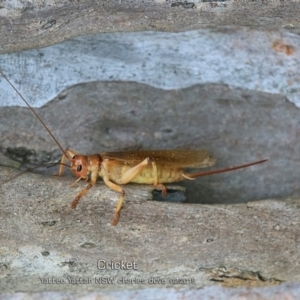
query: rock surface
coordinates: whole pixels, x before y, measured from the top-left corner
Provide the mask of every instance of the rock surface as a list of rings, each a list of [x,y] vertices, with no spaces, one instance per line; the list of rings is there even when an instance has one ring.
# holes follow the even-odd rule
[[[258,299],[298,299],[299,284],[279,284],[283,282],[299,281],[299,177],[298,108],[292,104],[298,101],[298,38],[300,17],[298,1],[192,1],[188,2],[168,1],[87,1],[83,2],[46,0],[42,1],[2,1],[0,11],[0,52],[4,53],[47,46],[82,34],[119,31],[181,31],[228,25],[249,25],[255,29],[224,28],[215,30],[215,35],[223,33],[224,43],[236,34],[236,44],[229,42],[224,53],[213,56],[224,69],[217,69],[217,80],[199,81],[199,59],[193,60],[195,54],[186,55],[181,68],[161,65],[159,69],[173,70],[183,74],[184,66],[196,66],[196,81],[180,87],[182,76],[168,86],[155,86],[170,89],[166,91],[136,83],[105,82],[84,84],[65,90],[70,84],[80,83],[80,79],[67,85],[55,80],[63,92],[52,102],[37,111],[63,145],[85,153],[132,148],[206,148],[218,158],[218,168],[267,157],[271,159],[268,163],[241,171],[199,179],[186,185],[188,201],[213,205],[154,202],[150,186],[126,185],[127,195],[120,222],[115,228],[110,224],[118,195],[108,189],[100,182],[82,199],[75,210],[70,209],[70,203],[85,184],[81,183],[72,189],[68,185],[75,180],[67,177],[55,178],[48,175],[26,174],[0,186],[0,289],[2,299],[136,299],[155,299],[162,297],[173,299]],[[53,161],[60,155],[58,149],[26,108],[10,108],[0,109],[1,150],[13,160],[0,156],[0,164],[18,167],[19,163]],[[239,70],[238,85],[225,81],[232,78],[232,69],[239,63],[220,64],[237,52],[246,54],[252,67],[256,66],[257,85],[251,86],[255,80]],[[5,58],[13,67],[7,75],[20,74],[22,79],[15,82],[24,84],[28,60]],[[128,263],[137,266],[137,270],[99,270],[97,266],[99,261]],[[0,166],[1,182],[20,172]],[[142,80],[123,77],[122,68],[115,68],[121,77],[84,79],[88,80]],[[262,48],[257,48],[259,39],[254,36],[270,37]],[[99,283],[101,278],[113,280],[113,284]],[[35,88],[28,82],[30,96],[35,94]],[[110,71],[119,57],[118,53],[109,66]],[[171,82],[167,76],[157,83]],[[46,69],[54,64],[40,64]],[[116,53],[108,50],[109,59]],[[226,289],[240,286],[252,288]],[[263,57],[258,64],[254,58]],[[261,85],[272,89],[260,89]]]
[[[42,47],[61,42],[76,36],[98,32],[137,31],[185,31],[195,29],[228,25],[245,26],[268,29],[278,29],[285,28],[299,34],[300,24],[300,9],[297,1],[266,0],[258,1],[246,0],[242,1],[230,0],[221,1],[199,0],[182,1],[172,0],[157,0],[153,1],[137,0],[113,0],[109,1],[101,0],[97,1],[89,0],[83,2],[63,0],[59,1],[53,0],[36,0],[31,2],[19,0],[2,0],[0,14],[0,53],[5,53]]]
[[[300,164],[298,136],[299,130],[298,121],[300,117],[298,109],[283,97],[277,95],[237,89],[233,90],[223,85],[199,85],[180,90],[166,91],[135,83],[115,82],[80,84],[65,91],[47,105],[36,110],[64,148],[70,148],[82,154],[90,154],[111,151],[139,149],[206,149],[218,159],[213,170],[269,158],[267,163],[238,171],[200,178],[195,181],[187,181],[183,183],[187,190],[188,201],[200,203],[232,203],[271,198],[299,196],[298,179],[300,175],[300,168],[295,167]],[[0,144],[3,152],[11,158],[20,162],[42,163],[58,161],[61,155],[61,151],[38,121],[27,108],[6,107],[0,110],[1,125],[0,130]],[[54,170],[46,173],[54,174],[58,171]]]
[[[259,30],[237,27],[223,27],[176,33],[152,32],[110,33],[78,37],[62,43],[41,49],[8,54],[0,56],[0,65],[1,69],[17,87],[32,106],[39,107],[51,100],[66,89],[74,85],[94,81],[132,81],[167,90],[177,90],[199,84],[222,84],[230,87],[283,95],[290,101],[300,107],[300,97],[298,73],[300,66],[300,37],[285,30]],[[24,105],[20,98],[0,76],[0,105]]]
[[[158,299],[187,300],[201,299],[206,300],[238,300],[242,299],[253,300],[261,299],[276,300],[284,299],[295,300],[297,299],[300,292],[299,286],[295,284],[285,284],[277,287],[265,288],[257,288],[249,289],[245,288],[229,289],[218,287],[208,287],[198,290],[177,288],[179,289],[148,288],[139,290],[135,290],[104,292],[89,292],[76,293],[68,292],[53,292],[33,293],[29,294],[25,293],[7,294],[2,295],[3,300],[13,299],[24,300],[30,299],[39,300],[49,299],[66,300],[73,299],[75,298],[81,300],[122,300],[129,299],[134,300],[143,299],[147,300]]]
[[[300,258],[299,223],[299,199],[292,199],[284,201],[269,200],[232,205],[214,205],[176,204],[151,201],[150,186],[126,185],[127,196],[119,224],[115,227],[110,224],[118,195],[99,183],[79,203],[75,210],[70,209],[70,203],[84,184],[80,184],[72,189],[68,186],[72,181],[68,179],[42,176],[28,173],[1,186],[1,233],[0,238],[1,272],[0,289],[4,292],[22,291],[27,292],[58,291],[67,291],[117,290],[156,287],[188,287],[192,289],[198,289],[208,285],[241,286],[268,286],[287,281],[298,281],[300,278],[298,262]],[[121,262],[130,263],[122,270],[108,266],[103,270],[104,262]],[[1,178],[11,177],[16,172],[11,169],[1,168]],[[113,284],[99,283],[100,278],[112,278]],[[91,280],[85,284],[78,280]],[[173,280],[182,280],[177,285]],[[155,279],[157,284],[150,282]]]

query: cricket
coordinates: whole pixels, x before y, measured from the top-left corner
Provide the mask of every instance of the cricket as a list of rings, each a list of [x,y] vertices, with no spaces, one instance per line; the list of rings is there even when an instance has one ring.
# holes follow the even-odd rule
[[[204,176],[237,170],[266,162],[268,159],[261,160],[228,168],[203,172],[192,173],[188,173],[183,169],[190,168],[201,168],[213,166],[217,160],[207,150],[146,150],[107,152],[97,154],[87,155],[80,154],[70,149],[63,150],[63,148],[40,117],[1,70],[0,73],[21,98],[50,135],[54,141],[62,151],[62,157],[59,166],[58,175],[61,176],[66,165],[77,178],[72,187],[81,180],[89,182],[79,193],[74,199],[71,204],[71,208],[75,209],[80,200],[95,184],[100,176],[106,185],[112,190],[120,194],[115,210],[113,220],[111,224],[114,226],[118,223],[122,206],[125,196],[125,191],[121,185],[125,185],[129,183],[148,184],[153,185],[154,189],[161,190],[163,196],[167,196],[167,189],[164,184],[187,180],[193,180],[200,176]]]

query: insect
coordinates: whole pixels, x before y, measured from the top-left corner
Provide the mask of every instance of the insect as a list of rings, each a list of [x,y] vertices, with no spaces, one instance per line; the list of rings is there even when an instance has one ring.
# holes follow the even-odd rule
[[[195,150],[191,151],[177,150],[156,150],[134,151],[109,152],[90,155],[85,155],[79,154],[70,149],[64,150],[48,128],[35,111],[4,74],[0,69],[2,75],[21,98],[45,128],[59,147],[63,153],[59,168],[58,175],[62,175],[64,166],[68,166],[77,178],[72,186],[82,179],[88,181],[87,186],[79,192],[71,204],[71,208],[75,209],[79,201],[95,184],[98,178],[101,177],[107,186],[120,194],[116,207],[112,225],[116,225],[120,217],[120,213],[125,196],[125,192],[122,186],[130,182],[144,184],[152,184],[155,189],[160,189],[163,195],[167,195],[167,190],[164,184],[185,180],[193,180],[197,177],[226,172],[235,170],[266,162],[267,159],[224,169],[193,173],[188,173],[183,169],[188,168],[199,168],[211,166],[215,164],[215,158],[205,150]],[[69,161],[69,166],[65,163]]]

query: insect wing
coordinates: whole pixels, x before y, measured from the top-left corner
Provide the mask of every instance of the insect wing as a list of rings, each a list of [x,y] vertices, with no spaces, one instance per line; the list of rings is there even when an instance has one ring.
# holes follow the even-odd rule
[[[114,160],[121,161],[127,164],[134,165],[139,163],[148,157],[160,165],[166,165],[175,167],[186,168],[196,168],[207,167],[212,166],[215,162],[215,158],[205,150],[144,150],[138,151],[127,151],[113,152],[101,153],[102,159],[109,159]]]

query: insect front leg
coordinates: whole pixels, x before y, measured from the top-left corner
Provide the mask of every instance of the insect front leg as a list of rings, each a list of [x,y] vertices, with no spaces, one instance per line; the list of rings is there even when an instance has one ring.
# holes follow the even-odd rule
[[[61,159],[60,161],[59,170],[57,176],[61,176],[63,172],[64,166],[65,168],[65,163],[67,158],[65,154],[63,154]]]
[[[73,156],[77,153],[76,152],[70,149],[66,149],[63,154],[60,162],[59,170],[57,176],[61,176],[64,168],[66,165],[66,160],[70,161],[70,158],[75,157]]]
[[[91,179],[88,185],[82,190],[80,192],[75,198],[71,204],[71,208],[74,209],[75,209],[78,203],[82,196],[83,197],[88,191],[88,190],[94,186],[96,182],[98,177],[98,173],[97,170],[91,173]],[[78,178],[73,185],[79,180],[82,178]]]
[[[75,198],[71,204],[71,208],[74,209],[75,209],[78,203],[82,196],[84,196],[93,185],[95,184],[96,180],[94,182],[92,181],[82,190],[81,191]]]

